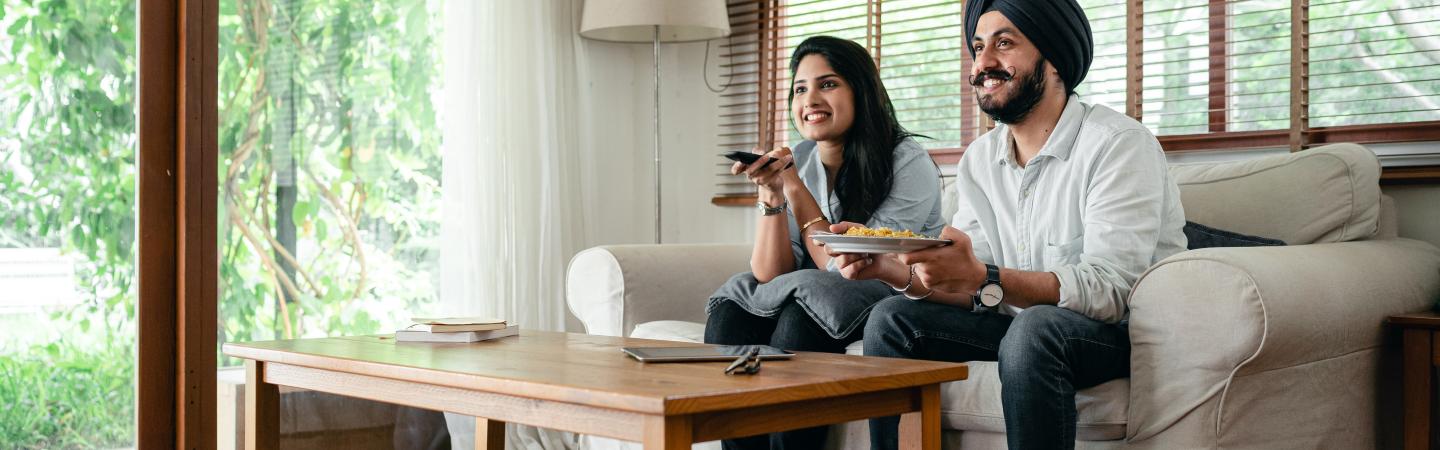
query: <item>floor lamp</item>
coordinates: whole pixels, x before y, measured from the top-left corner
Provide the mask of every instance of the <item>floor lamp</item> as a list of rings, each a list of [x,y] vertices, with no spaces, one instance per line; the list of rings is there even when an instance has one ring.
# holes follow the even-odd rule
[[[725,0],[585,0],[580,35],[589,39],[617,42],[651,42],[653,47],[654,87],[654,145],[655,243],[661,243],[661,164],[660,141],[660,73],[659,46],[661,42],[683,42],[707,40],[728,36],[730,32]]]

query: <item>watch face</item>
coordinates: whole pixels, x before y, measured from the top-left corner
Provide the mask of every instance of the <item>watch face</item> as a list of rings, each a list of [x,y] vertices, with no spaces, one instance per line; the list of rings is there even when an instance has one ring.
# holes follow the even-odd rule
[[[986,307],[994,307],[1000,305],[1003,299],[1003,290],[999,284],[989,284],[981,288],[979,298],[982,305]]]

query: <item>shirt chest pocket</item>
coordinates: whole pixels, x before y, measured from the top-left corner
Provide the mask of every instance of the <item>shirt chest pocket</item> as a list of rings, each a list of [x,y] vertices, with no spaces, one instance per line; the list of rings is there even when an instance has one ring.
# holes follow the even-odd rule
[[[1043,251],[1045,270],[1049,270],[1061,266],[1077,264],[1084,249],[1084,235],[1071,238],[1057,239],[1048,239]]]

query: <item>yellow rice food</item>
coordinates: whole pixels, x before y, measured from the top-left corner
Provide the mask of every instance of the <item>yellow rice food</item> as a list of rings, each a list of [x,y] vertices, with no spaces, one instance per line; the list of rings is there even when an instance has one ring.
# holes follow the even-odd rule
[[[926,238],[927,236],[921,235],[908,230],[893,230],[887,227],[883,227],[872,229],[861,226],[853,226],[846,231],[843,235],[852,236],[891,237],[916,238]]]

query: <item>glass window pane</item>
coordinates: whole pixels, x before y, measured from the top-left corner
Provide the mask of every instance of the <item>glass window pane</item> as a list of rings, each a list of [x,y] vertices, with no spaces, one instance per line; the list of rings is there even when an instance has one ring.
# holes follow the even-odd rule
[[[220,220],[220,313],[224,340],[243,341],[387,332],[407,321],[412,313],[435,301],[437,283],[440,158],[436,101],[439,83],[438,1],[406,0],[383,2],[222,0],[219,76]]]
[[[1179,0],[1154,4],[1146,3],[1144,14],[1144,47],[1142,97],[1143,101],[1142,122],[1157,135],[1175,135],[1204,133],[1208,131],[1209,63],[1208,58],[1209,20],[1208,1]]]
[[[929,137],[916,140],[927,149],[962,148],[962,118],[967,96],[973,96],[972,91],[966,87],[965,82],[970,56],[964,44],[962,2],[950,0],[898,0],[881,3],[880,70],[900,124],[910,131]]]
[[[6,125],[0,131],[0,406],[0,448],[113,448],[134,446],[136,337],[135,201],[135,101],[136,75],[135,4],[133,0],[89,0],[78,2],[42,2],[0,0],[0,121]]]
[[[1227,4],[1228,21],[1226,89],[1227,131],[1247,131],[1289,129],[1289,122],[1291,57],[1290,48],[1291,37],[1290,0],[1259,0],[1237,1]]]
[[[1433,1],[1413,0],[1376,0],[1359,2],[1333,1],[1312,3],[1310,14],[1310,126],[1317,127],[1440,120],[1440,76],[1435,69],[1440,61],[1440,5]]]
[[[436,108],[440,82],[439,0],[348,1],[344,0],[221,0],[219,14],[218,147],[219,343],[389,333],[428,311],[437,300],[440,179],[440,130]],[[221,409],[244,379],[241,360],[219,356]],[[303,397],[312,407],[374,410],[363,400]],[[221,439],[226,439],[244,417],[221,415]],[[349,426],[335,421],[316,431],[316,440]]]
[[[1080,3],[1090,22],[1093,38],[1093,58],[1090,69],[1084,81],[1077,87],[1076,92],[1083,101],[1093,104],[1104,105],[1123,114],[1126,109],[1126,72],[1128,61],[1126,43],[1127,3],[1123,0],[1081,0]]]

